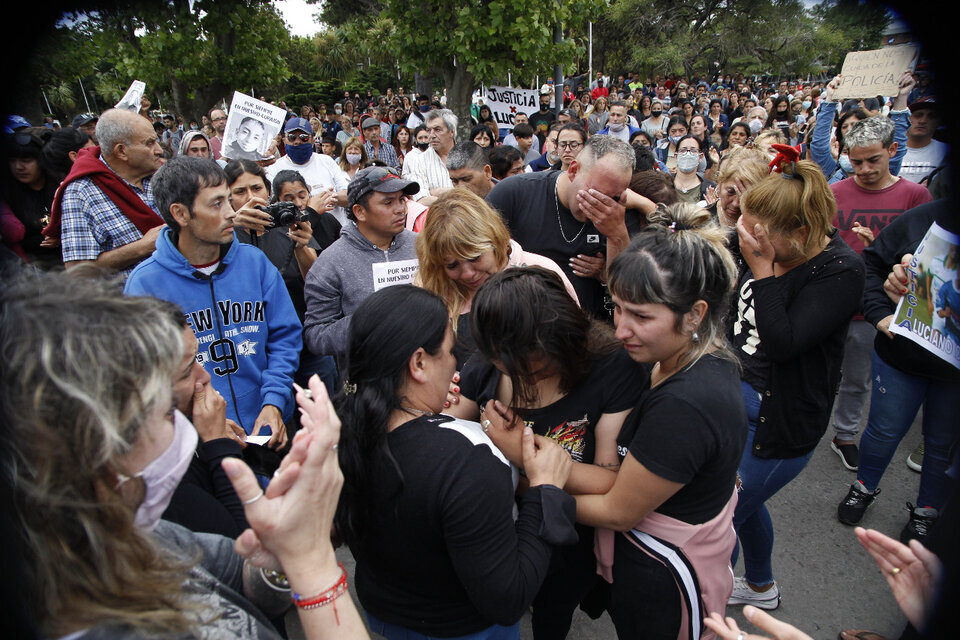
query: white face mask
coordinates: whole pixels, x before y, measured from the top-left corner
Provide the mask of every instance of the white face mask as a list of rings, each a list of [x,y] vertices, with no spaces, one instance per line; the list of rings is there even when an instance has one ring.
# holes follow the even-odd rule
[[[840,167],[844,173],[849,175],[854,173],[854,169],[852,164],[849,158],[848,154],[844,153],[839,156],[838,161]]]
[[[699,164],[699,154],[687,152],[682,152],[677,155],[677,169],[683,173],[693,173],[697,168]]]
[[[135,526],[150,532],[156,527],[169,504],[175,491],[195,454],[198,442],[198,435],[194,426],[178,409],[174,415],[174,437],[168,448],[136,475],[142,479],[145,487],[144,499],[138,507],[135,516]],[[120,483],[131,478],[121,476]]]
[[[618,132],[623,131],[624,127],[625,127],[624,123],[610,123],[609,126],[610,131],[614,132]]]
[[[357,165],[360,161],[363,155],[359,154],[349,153],[345,155],[349,164],[353,165]]]
[[[760,132],[763,127],[764,123],[759,119],[754,119],[749,122],[749,127],[753,136]]]

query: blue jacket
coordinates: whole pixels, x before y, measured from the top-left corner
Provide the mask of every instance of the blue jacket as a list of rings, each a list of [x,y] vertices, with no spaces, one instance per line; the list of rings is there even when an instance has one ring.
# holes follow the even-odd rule
[[[279,272],[262,251],[253,246],[240,243],[235,236],[215,272],[209,277],[194,269],[175,246],[172,231],[167,227],[158,237],[155,253],[135,268],[127,281],[124,292],[129,295],[149,295],[174,302],[181,307],[199,342],[198,360],[211,376],[212,385],[227,401],[227,417],[237,422],[249,435],[262,408],[268,404],[278,407],[285,421],[291,419],[293,408],[293,376],[298,367],[302,344],[301,325]]]

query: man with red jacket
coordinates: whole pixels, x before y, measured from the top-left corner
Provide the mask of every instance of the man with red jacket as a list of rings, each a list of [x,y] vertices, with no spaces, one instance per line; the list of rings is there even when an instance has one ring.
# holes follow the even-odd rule
[[[97,135],[101,146],[81,150],[70,172],[56,193],[51,211],[51,222],[43,233],[54,242],[60,240],[64,262],[67,269],[85,262],[94,262],[100,266],[120,271],[126,277],[135,265],[152,254],[163,221],[155,206],[149,180],[162,163],[162,150],[153,127],[149,121],[130,111],[111,109],[102,114],[97,124]]]

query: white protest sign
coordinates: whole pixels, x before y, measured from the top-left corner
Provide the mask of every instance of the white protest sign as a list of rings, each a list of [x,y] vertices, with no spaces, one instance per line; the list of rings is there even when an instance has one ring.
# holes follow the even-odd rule
[[[514,125],[514,119],[517,113],[531,114],[539,110],[539,98],[536,90],[520,89],[516,88],[491,86],[487,88],[484,104],[490,108],[494,119],[500,129],[512,130]]]
[[[115,108],[129,110],[135,112],[139,112],[141,105],[141,100],[145,90],[145,83],[138,80],[134,80],[123,97],[115,106]]]
[[[915,252],[909,265],[910,279],[907,291],[901,298],[889,327],[891,332],[909,339],[935,355],[960,368],[960,282],[958,278],[957,257],[960,253],[960,236],[950,233],[934,222]]]
[[[917,47],[913,45],[899,45],[876,50],[852,52],[847,54],[841,72],[842,78],[839,86],[834,94],[834,98],[840,100],[881,96],[896,96],[899,90],[899,81],[903,72],[913,68],[917,57]]]
[[[270,145],[283,126],[286,113],[284,109],[256,99],[239,92],[234,92],[223,139],[221,155],[231,160],[245,159],[250,160],[261,160],[267,158]]]
[[[374,291],[378,291],[383,288],[401,284],[411,284],[418,269],[418,259],[410,259],[380,263],[373,263],[372,270],[374,286]]]

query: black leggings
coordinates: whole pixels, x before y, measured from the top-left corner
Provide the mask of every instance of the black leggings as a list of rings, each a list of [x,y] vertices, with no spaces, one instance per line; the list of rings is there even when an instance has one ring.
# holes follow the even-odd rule
[[[682,623],[682,609],[684,605],[673,574],[664,564],[646,554],[629,541],[624,534],[617,533],[614,556],[611,615],[619,640],[641,638],[655,640],[677,640]]]

